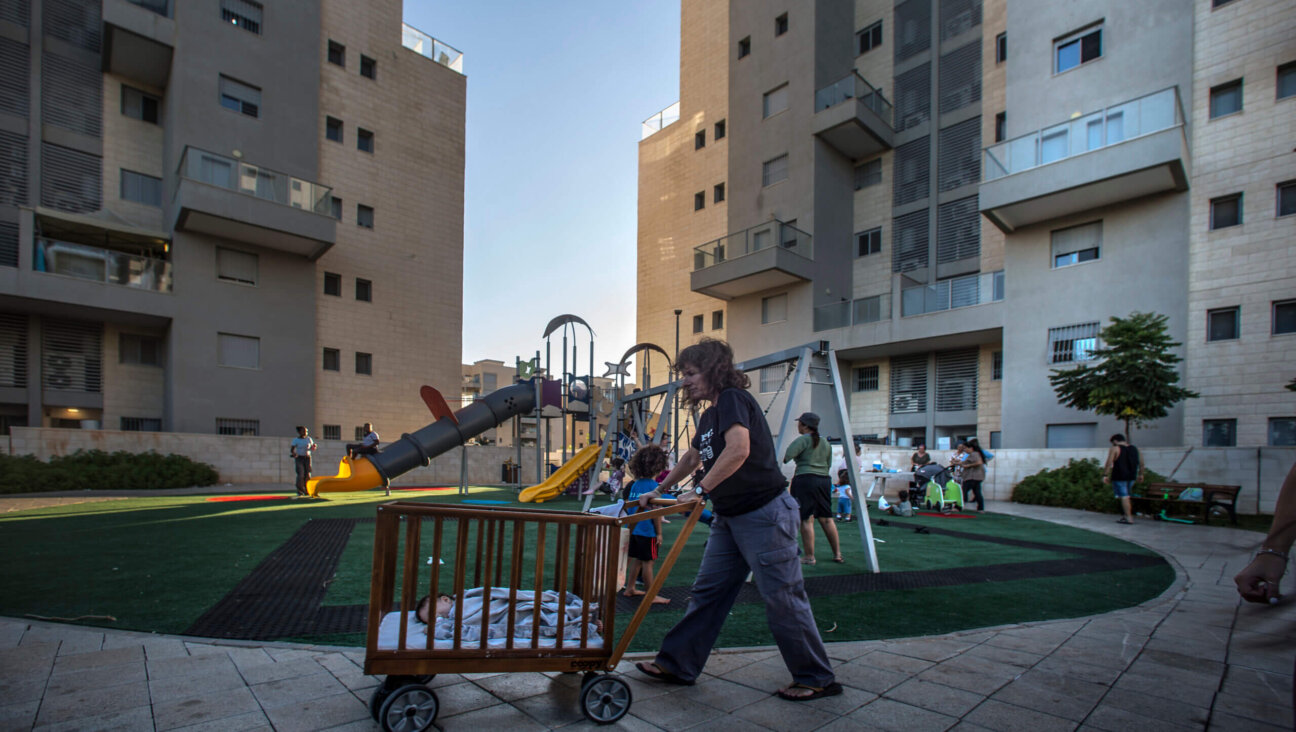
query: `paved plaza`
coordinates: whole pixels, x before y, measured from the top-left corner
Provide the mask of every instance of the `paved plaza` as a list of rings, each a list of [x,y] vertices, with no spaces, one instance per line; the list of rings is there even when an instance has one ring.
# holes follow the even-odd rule
[[[770,694],[790,680],[776,651],[766,648],[717,651],[696,687],[675,687],[643,680],[627,658],[618,669],[630,683],[634,703],[619,729],[938,730],[1292,730],[1292,667],[1296,654],[1296,617],[1291,600],[1273,608],[1240,603],[1231,579],[1259,544],[1260,534],[1232,529],[1142,521],[1133,526],[1119,525],[1107,514],[993,502],[990,511],[1062,523],[1127,539],[1163,554],[1177,571],[1176,581],[1163,595],[1140,606],[1092,617],[995,627],[930,637],[828,644],[844,695],[806,703],[786,702]],[[362,674],[363,650],[282,643],[254,643],[105,630],[16,618],[0,618],[0,730],[374,730],[366,704],[379,679]],[[431,683],[442,705],[436,724],[444,730],[534,730],[591,727],[577,707],[577,675],[521,673],[440,675]]]

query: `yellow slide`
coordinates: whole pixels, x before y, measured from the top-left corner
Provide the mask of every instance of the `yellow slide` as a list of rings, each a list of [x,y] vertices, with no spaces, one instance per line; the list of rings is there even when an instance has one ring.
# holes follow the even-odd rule
[[[541,484],[524,489],[519,496],[520,502],[533,502],[540,503],[560,496],[566,488],[592,467],[598,459],[600,452],[600,445],[592,444],[578,452]]]

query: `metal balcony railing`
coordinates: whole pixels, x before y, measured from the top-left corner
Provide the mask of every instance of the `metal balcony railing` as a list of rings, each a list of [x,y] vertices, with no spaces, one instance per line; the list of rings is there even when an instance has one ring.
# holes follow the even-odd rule
[[[661,111],[647,119],[642,123],[641,140],[650,136],[680,119],[680,103],[676,101]]]
[[[331,216],[331,187],[197,148],[186,146],[179,167],[179,177],[223,188],[295,208],[303,209]]]
[[[411,26],[403,23],[402,28],[402,45],[407,48],[461,74],[464,74],[463,63],[463,53],[454,48]]]
[[[109,284],[158,292],[172,292],[172,276],[171,263],[163,259],[128,253],[76,243],[46,238],[37,238],[34,243],[33,270]]]
[[[813,327],[815,331],[827,330],[887,320],[891,318],[891,293],[884,293],[878,295],[816,307],[813,314]]]
[[[813,260],[812,236],[783,221],[773,220],[703,244],[694,248],[694,272],[728,261],[736,259],[776,245],[792,253],[809,260]]]
[[[855,71],[851,71],[848,75],[833,83],[816,91],[814,112],[818,112],[832,107],[852,98],[857,99],[885,121],[888,126],[893,126],[893,106],[882,93]]]
[[[901,293],[901,316],[908,317],[1004,300],[1004,271],[995,272],[969,275],[939,281],[934,284],[903,289]]]

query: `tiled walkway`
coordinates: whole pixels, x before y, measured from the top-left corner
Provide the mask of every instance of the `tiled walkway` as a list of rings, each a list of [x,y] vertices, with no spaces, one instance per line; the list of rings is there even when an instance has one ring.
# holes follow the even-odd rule
[[[1143,606],[1087,618],[997,627],[926,638],[829,644],[844,695],[809,703],[793,704],[770,695],[789,680],[776,651],[762,649],[716,653],[696,687],[673,687],[645,681],[625,661],[621,668],[633,691],[633,704],[620,729],[741,729],[1052,730],[1292,730],[1292,666],[1296,653],[1296,613],[1290,600],[1273,608],[1241,604],[1230,580],[1257,546],[1260,535],[1231,529],[1145,522],[1118,526],[1109,515],[1000,503],[990,510],[1053,521],[1127,538],[1169,556],[1179,575],[1171,590]],[[0,618],[0,730],[374,730],[366,705],[377,679],[362,675],[363,651],[273,643],[218,642]],[[441,675],[432,682],[442,706],[437,725],[446,730],[531,730],[589,726],[576,706],[578,675],[522,674]]]

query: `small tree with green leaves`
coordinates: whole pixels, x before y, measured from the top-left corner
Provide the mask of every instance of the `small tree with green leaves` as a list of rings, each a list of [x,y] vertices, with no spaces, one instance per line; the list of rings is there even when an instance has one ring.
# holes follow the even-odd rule
[[[1053,369],[1049,379],[1062,405],[1124,420],[1126,436],[1130,434],[1131,426],[1142,426],[1166,416],[1170,407],[1188,398],[1195,398],[1199,395],[1178,385],[1180,377],[1175,367],[1183,358],[1169,351],[1182,344],[1171,340],[1166,329],[1167,317],[1159,314],[1134,312],[1128,318],[1112,317],[1111,322],[1100,334],[1102,346],[1090,351],[1097,363],[1081,365],[1069,370]]]

